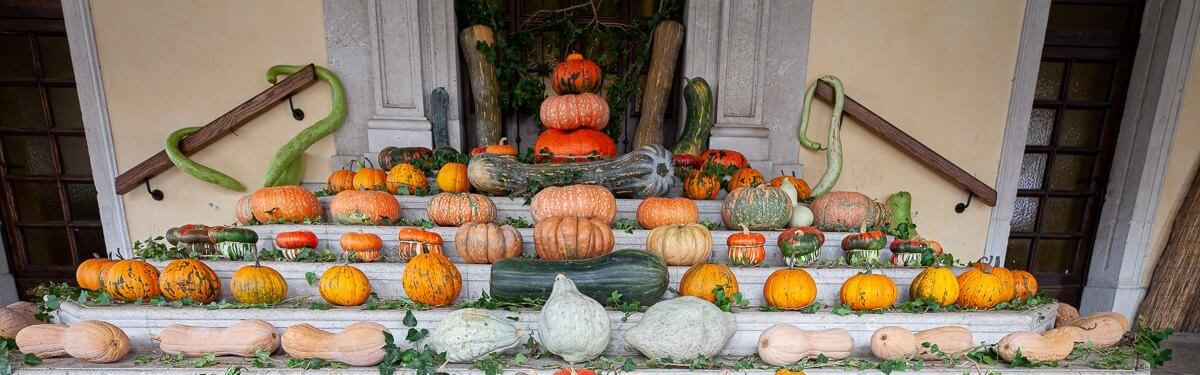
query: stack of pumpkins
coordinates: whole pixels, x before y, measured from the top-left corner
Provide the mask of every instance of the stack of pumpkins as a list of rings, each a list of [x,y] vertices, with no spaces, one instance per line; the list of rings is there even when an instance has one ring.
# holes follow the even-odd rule
[[[604,98],[596,94],[601,90],[601,80],[602,74],[597,64],[576,53],[572,53],[554,69],[552,76],[552,87],[558,95],[546,98],[542,103],[540,109],[540,119],[547,130],[540,134],[535,143],[534,150],[538,153],[537,161],[568,162],[613,157],[617,154],[615,142],[602,131],[608,124],[610,115],[608,105]]]

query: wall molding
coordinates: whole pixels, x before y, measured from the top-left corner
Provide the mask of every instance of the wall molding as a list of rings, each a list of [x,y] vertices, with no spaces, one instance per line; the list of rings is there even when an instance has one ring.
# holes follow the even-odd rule
[[[985,257],[998,257],[1001,261],[1005,259],[1012,218],[1029,125],[1045,39],[1051,0],[1030,0],[1026,3],[1011,94],[995,188],[997,193],[997,201],[991,212],[984,253]]]

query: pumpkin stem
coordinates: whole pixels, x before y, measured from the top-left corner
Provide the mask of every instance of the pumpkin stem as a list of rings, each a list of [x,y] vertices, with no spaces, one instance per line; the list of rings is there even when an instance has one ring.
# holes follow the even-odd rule
[[[507,137],[501,137],[498,142],[497,145],[506,145],[507,141]]]
[[[742,232],[745,235],[749,235],[749,231],[747,226],[745,224],[741,224]]]
[[[567,55],[567,61],[576,61],[583,60],[583,55],[579,53],[573,52]]]
[[[374,167],[373,162],[368,158],[367,157],[363,157],[362,159],[365,163],[361,165],[363,165],[369,167],[373,169]]]

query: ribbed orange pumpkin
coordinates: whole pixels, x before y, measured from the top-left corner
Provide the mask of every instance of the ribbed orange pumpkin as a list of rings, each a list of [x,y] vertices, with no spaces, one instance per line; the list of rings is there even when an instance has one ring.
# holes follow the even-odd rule
[[[706,226],[695,223],[661,226],[651,230],[646,239],[646,251],[653,253],[663,258],[666,264],[670,266],[689,266],[707,261],[712,252],[712,235]]]
[[[895,283],[888,276],[881,274],[876,274],[869,270],[851,277],[843,283],[839,294],[841,302],[848,305],[853,311],[860,311],[875,310],[890,307],[895,303],[898,293],[898,289]]]
[[[423,190],[428,189],[428,182],[423,171],[413,165],[401,163],[395,166],[387,173],[386,184],[388,191],[393,194],[406,195],[416,195],[418,189]]]
[[[580,129],[568,132],[556,129],[547,129],[538,136],[535,142],[534,149],[539,155],[534,158],[538,161],[545,161],[548,157],[543,154],[548,152],[554,156],[548,159],[553,162],[562,162],[583,161],[615,157],[617,153],[616,145],[610,137],[603,132],[591,129]]]
[[[732,270],[726,265],[714,263],[700,263],[692,266],[685,272],[680,281],[678,293],[682,296],[692,296],[715,302],[715,295],[713,289],[719,285],[723,285],[726,296],[730,296],[739,291],[738,281]]]
[[[97,257],[83,261],[79,265],[76,270],[76,281],[80,288],[91,291],[96,291],[101,289],[101,283],[100,276],[101,270],[105,265],[114,262],[107,258],[102,258],[97,255]]]
[[[486,223],[494,220],[496,208],[491,199],[481,194],[463,193],[439,193],[428,202],[427,214],[430,219],[439,226],[459,226],[465,223]]]
[[[448,306],[456,300],[461,292],[462,284],[460,272],[453,263],[443,255],[438,253],[427,253],[416,256],[407,263],[402,276],[402,283],[405,294],[415,302],[436,307]]]
[[[1012,271],[1014,282],[1014,297],[1016,298],[1025,299],[1035,295],[1038,290],[1038,284],[1035,275],[1023,270]]]
[[[281,302],[286,298],[288,290],[287,282],[279,272],[267,266],[262,266],[257,259],[257,252],[255,252],[255,260],[254,264],[241,267],[230,277],[230,291],[236,300],[244,304],[275,304]]]
[[[351,169],[352,167],[357,165],[357,161],[353,161],[350,163],[351,168],[347,168],[338,169],[331,173],[327,179],[327,188],[334,193],[338,193],[342,191],[355,189],[354,184],[354,178],[356,173]]]
[[[256,219],[255,218],[252,205],[252,195],[244,195],[235,204],[235,218],[238,223],[246,226]]]
[[[535,222],[554,216],[568,216],[581,217],[600,220],[606,224],[611,224],[616,214],[616,201],[614,196],[607,188],[596,185],[571,185],[562,187],[546,187],[533,197],[530,206],[530,210]]]
[[[509,225],[501,225],[494,223],[465,223],[456,231],[455,240],[456,250],[458,255],[468,262],[478,264],[490,264],[506,258],[517,257],[522,255],[523,238],[517,229]]]
[[[589,93],[574,95],[569,94],[547,97],[540,106],[540,117],[543,124],[548,128],[569,131],[584,128],[599,130],[603,130],[607,124],[610,116],[607,102],[599,95]]]
[[[802,309],[813,303],[816,299],[817,287],[814,280],[808,272],[800,268],[781,268],[771,273],[766,280],[763,287],[763,293],[766,303],[771,306],[786,310]]]
[[[865,195],[855,192],[835,192],[827,193],[816,198],[810,205],[814,218],[813,226],[825,231],[854,231],[860,229],[865,223],[865,227],[873,227],[882,225],[888,222],[891,214],[886,205],[876,202]]]
[[[703,169],[691,172],[684,180],[684,195],[688,198],[695,200],[711,200],[716,198],[721,189],[721,182],[720,178],[714,175],[704,173]]]
[[[164,267],[159,277],[159,288],[166,299],[173,301],[187,298],[200,303],[208,303],[216,300],[220,295],[221,283],[216,273],[202,261],[194,259],[179,259],[173,261]]]
[[[299,186],[287,186],[269,187],[258,189],[251,199],[252,211],[256,220],[261,223],[285,222],[298,223],[308,220],[320,222],[323,212],[321,204],[311,192]]]
[[[153,266],[141,260],[120,260],[113,263],[101,273],[103,289],[115,299],[130,302],[141,300],[148,300],[161,294],[158,281],[159,271]]]
[[[774,187],[781,187],[784,181],[790,181],[797,191],[797,195],[798,201],[810,198],[812,194],[811,188],[809,185],[804,179],[793,176],[780,175],[775,177],[770,180],[769,184]]]
[[[991,273],[992,269],[987,265],[984,270],[972,268],[957,277],[958,284],[960,289],[957,301],[959,305],[965,308],[990,309],[1002,301],[1001,282],[998,276]]]
[[[954,304],[957,300],[959,295],[960,289],[957,279],[949,267],[932,266],[926,268],[913,279],[910,288],[910,298],[914,300],[923,299],[932,300],[943,306],[948,306]]]
[[[335,265],[326,270],[320,277],[318,288],[321,298],[332,305],[341,306],[358,306],[366,302],[372,290],[370,282],[366,275],[359,269],[350,265]]]
[[[596,63],[584,58],[582,54],[572,53],[567,56],[566,60],[556,65],[551,76],[552,86],[555,92],[561,95],[566,94],[591,93],[599,92],[601,88],[602,72]]]
[[[751,187],[764,184],[765,180],[762,174],[758,170],[751,168],[740,168],[730,178],[726,186],[726,191],[730,192],[739,187]]]
[[[466,172],[467,168],[466,164],[454,162],[450,162],[443,165],[439,171],[436,178],[437,185],[440,191],[455,193],[468,192],[471,188]]]
[[[755,266],[762,262],[765,258],[766,254],[764,245],[766,240],[764,235],[760,233],[751,233],[744,225],[741,233],[735,233],[727,237],[728,256],[731,264],[735,266]]]
[[[676,198],[650,197],[644,199],[639,205],[636,212],[636,217],[640,226],[646,229],[653,229],[657,227],[667,225],[696,223],[699,219],[698,206],[690,199],[681,197]]]
[[[612,230],[609,225],[599,220],[577,217],[561,217],[557,216],[544,219],[535,224],[534,233],[535,250],[538,258],[550,260],[572,260],[593,258],[610,253],[614,245],[614,239]]]
[[[330,211],[333,219],[339,224],[358,225],[387,225],[400,218],[401,214],[401,207],[396,198],[387,192],[377,191],[366,191],[346,190],[335,195],[330,204]]]
[[[370,233],[344,232],[339,239],[339,245],[346,254],[348,258],[353,257],[356,261],[363,262],[373,262],[379,259],[382,255],[381,251],[383,246],[382,240],[378,235]]]
[[[1004,267],[997,265],[991,265],[991,274],[996,276],[1000,282],[1000,302],[1011,301],[1015,295],[1015,281],[1014,276],[1010,270]],[[983,258],[978,261],[970,264],[973,267],[980,270],[986,270],[989,266]]]
[[[386,190],[387,172],[383,170],[370,167],[362,167],[355,172],[352,181],[353,187],[358,190]]]
[[[502,156],[518,156],[518,151],[515,145],[509,144],[508,145],[506,137],[501,137],[497,144],[477,147],[473,149],[470,154],[472,157],[481,154],[488,154]]]
[[[399,242],[398,251],[400,258],[407,261],[420,254],[427,253],[442,253],[443,238],[438,233],[413,227],[406,227],[399,230],[397,238]]]

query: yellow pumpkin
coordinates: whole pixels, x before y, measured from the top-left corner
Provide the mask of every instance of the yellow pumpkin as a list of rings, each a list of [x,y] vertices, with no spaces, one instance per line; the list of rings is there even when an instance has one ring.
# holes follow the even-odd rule
[[[357,306],[366,302],[372,290],[371,285],[366,275],[358,268],[348,265],[336,265],[326,270],[321,276],[318,285],[320,295],[328,303],[338,306]]]
[[[402,285],[406,295],[415,302],[436,307],[448,306],[456,300],[461,292],[462,284],[461,274],[453,263],[441,253],[424,253],[412,258],[405,267],[402,277]]]
[[[1002,266],[996,265],[990,265],[991,269],[990,273],[998,278],[1000,282],[1000,301],[1003,302],[1012,300],[1015,295],[1015,281],[1014,276],[1010,270]],[[981,258],[980,262],[971,263],[971,266],[982,271],[989,267],[989,264],[983,263]]]
[[[763,287],[763,293],[766,303],[770,306],[786,310],[802,309],[813,303],[816,299],[817,287],[814,280],[808,272],[800,268],[781,268],[771,273],[766,280]]]
[[[848,305],[853,311],[876,310],[893,306],[897,298],[898,289],[894,281],[884,274],[876,274],[869,268],[866,272],[856,274],[845,281],[842,286],[839,294],[841,302]]]
[[[393,194],[410,195],[416,195],[418,189],[423,190],[428,189],[428,182],[423,171],[416,167],[410,164],[398,164],[391,169],[387,174],[386,184],[388,191]]]
[[[959,293],[959,287],[957,279],[949,267],[932,266],[926,268],[914,278],[910,288],[910,298],[914,300],[922,299],[935,301],[940,305],[944,307],[954,304],[957,300]]]
[[[281,302],[286,298],[288,290],[287,282],[279,272],[267,266],[261,266],[257,261],[252,265],[247,265],[240,268],[233,274],[230,280],[230,290],[236,300],[244,304],[275,304]]]
[[[436,179],[437,186],[441,191],[455,193],[468,192],[471,188],[466,172],[467,168],[466,164],[454,162],[444,164],[438,172]]]
[[[726,265],[714,263],[700,263],[692,266],[685,272],[680,281],[679,294],[683,296],[692,296],[704,299],[715,303],[714,289],[719,285],[725,286],[724,293],[730,297],[739,290],[738,282],[732,270]]]
[[[960,290],[957,303],[964,308],[991,309],[997,304],[1002,301],[1001,282],[998,276],[991,273],[990,265],[983,270],[972,268],[958,276],[957,280],[959,285]]]

